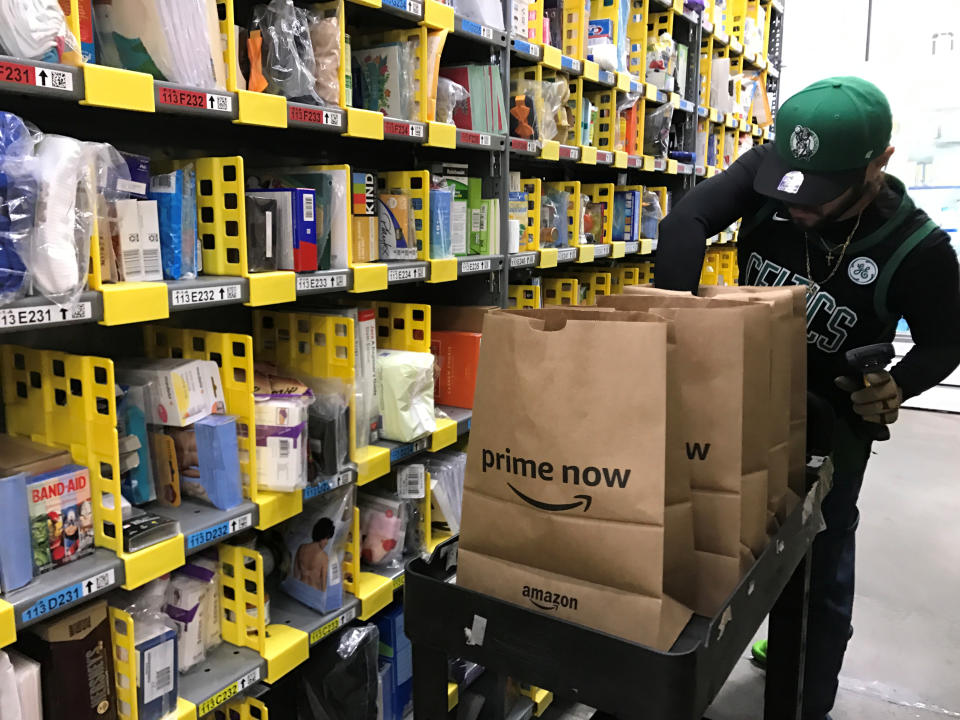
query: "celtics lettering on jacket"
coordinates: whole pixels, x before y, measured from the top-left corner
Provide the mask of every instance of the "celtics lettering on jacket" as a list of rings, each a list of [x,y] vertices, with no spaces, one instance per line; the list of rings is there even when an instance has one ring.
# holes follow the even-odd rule
[[[840,349],[847,338],[850,330],[857,324],[858,314],[848,306],[839,304],[832,294],[813,283],[807,278],[768,259],[764,259],[756,252],[750,252],[744,272],[743,285],[762,286],[804,285],[813,288],[808,294],[806,319],[808,331],[807,339],[808,343],[827,353],[833,353]]]

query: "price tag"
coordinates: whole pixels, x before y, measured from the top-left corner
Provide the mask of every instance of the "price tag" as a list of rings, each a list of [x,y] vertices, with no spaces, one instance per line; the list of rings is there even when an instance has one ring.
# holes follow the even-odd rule
[[[0,309],[0,329],[9,329],[31,327],[63,322],[90,320],[93,316],[92,305],[89,301],[83,301],[71,307],[61,307],[54,305],[45,305],[26,308],[14,308]]]
[[[202,288],[180,288],[172,290],[170,304],[175,307],[200,304],[215,303],[238,302],[241,298],[241,287],[238,283],[229,285],[221,285]]]
[[[571,247],[567,248],[560,248],[558,251],[558,262],[571,262],[577,258],[578,250],[576,247]]]
[[[531,266],[535,265],[536,259],[536,255],[532,253],[527,254],[515,255],[510,256],[510,267],[515,268]]]
[[[198,714],[201,716],[213,711],[217,707],[254,684],[260,679],[260,669],[256,668],[238,680],[232,683],[222,690],[201,703],[198,707]]]
[[[402,499],[420,499],[425,497],[425,467],[421,464],[410,464],[397,469],[397,494]]]
[[[186,548],[189,550],[211,543],[248,528],[252,525],[252,513],[247,513],[239,517],[220,523],[212,527],[197,531],[188,535],[186,541]]]
[[[478,273],[478,272],[489,271],[491,268],[491,259],[487,258],[488,259],[461,262],[460,269],[461,274]]]
[[[342,127],[342,116],[340,112],[325,110],[288,103],[288,120],[293,122],[307,123],[317,125],[322,125],[339,128]]]
[[[418,266],[410,268],[392,268],[388,270],[388,282],[402,282],[407,281],[422,280],[426,278],[426,266]]]
[[[309,639],[310,645],[314,645],[351,621],[356,618],[356,607],[351,607],[343,612],[336,618],[310,633]]]
[[[111,587],[115,584],[115,569],[110,569],[36,600],[34,604],[22,613],[21,622],[31,622],[49,613],[64,607],[79,600],[84,597]]]
[[[306,291],[323,290],[341,288],[346,288],[347,284],[346,274],[341,273],[330,275],[298,275],[296,279],[296,287],[297,291]]]
[[[611,246],[608,244],[598,244],[594,246],[594,257],[597,258],[609,256],[611,252]]]
[[[346,470],[339,474],[322,480],[315,484],[310,485],[303,489],[303,501],[311,499],[343,485],[346,485],[352,481],[352,471]]]
[[[425,125],[418,123],[409,123],[409,136],[416,138],[425,138]]]

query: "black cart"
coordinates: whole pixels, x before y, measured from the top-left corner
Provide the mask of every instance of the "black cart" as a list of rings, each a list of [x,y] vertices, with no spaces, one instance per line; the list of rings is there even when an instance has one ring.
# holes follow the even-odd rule
[[[484,667],[487,686],[504,690],[487,694],[480,718],[507,719],[506,678],[515,678],[553,692],[555,696],[597,708],[599,717],[640,718],[647,720],[700,720],[769,613],[769,646],[776,649],[767,660],[764,720],[789,720],[800,717],[811,545],[822,527],[821,502],[829,486],[829,462],[811,471],[811,488],[715,618],[694,616],[669,652],[661,652],[607,634],[538,613],[450,583],[456,556],[456,538],[438,547],[429,561],[417,558],[407,565],[405,585],[405,630],[413,645],[414,717],[418,720],[446,720],[449,716],[447,690],[448,658],[464,658]]]

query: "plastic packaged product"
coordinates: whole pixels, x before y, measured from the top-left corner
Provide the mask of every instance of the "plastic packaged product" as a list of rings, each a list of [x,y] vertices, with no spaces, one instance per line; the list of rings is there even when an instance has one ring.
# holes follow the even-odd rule
[[[323,5],[311,5],[308,17],[310,38],[312,45],[315,64],[315,90],[321,101],[330,105],[340,105],[340,89],[339,70],[341,61],[340,50],[340,26],[335,6],[325,10]]]
[[[185,565],[180,569],[179,573],[202,583],[204,592],[200,609],[204,648],[207,653],[222,642],[220,626],[219,567],[219,561],[214,557],[209,557],[203,554],[191,556]]]
[[[311,466],[309,477],[311,481],[317,474],[326,475],[333,475],[338,473],[348,460],[350,447],[348,418],[349,414],[348,392],[353,395],[353,391],[337,381],[325,380],[322,387],[313,387],[315,402],[309,407],[309,442]]]
[[[427,67],[428,73],[426,79],[428,90],[427,120],[437,120],[437,106],[439,90],[439,67],[441,55],[448,32],[446,29],[428,31],[427,42]]]
[[[453,257],[452,240],[452,231],[451,222],[454,191],[448,187],[430,188],[429,207],[430,233],[430,257],[435,259]]]
[[[455,108],[468,100],[470,96],[467,90],[461,85],[448,78],[439,77],[437,87],[436,112],[436,121],[449,124],[454,124],[454,112]]]
[[[179,670],[182,674],[206,658],[205,632],[204,621],[209,619],[205,617],[204,610],[209,584],[185,574],[173,573],[167,588],[164,612],[174,622],[177,633],[177,650]]]
[[[563,191],[555,190],[542,193],[541,202],[541,222],[540,241],[541,247],[567,247],[569,243],[568,220],[569,199],[570,193]]]
[[[25,294],[29,285],[28,271],[26,263],[36,234],[36,217],[38,194],[38,162],[34,154],[35,136],[19,116],[0,111],[0,306],[9,303]]]
[[[424,463],[430,475],[431,487],[432,524],[434,529],[455,534],[459,533],[462,505],[463,489],[466,467],[466,453],[449,451],[428,455]]]
[[[316,89],[316,62],[309,27],[309,17],[307,11],[294,5],[293,0],[272,0],[266,5],[254,6],[251,30],[259,30],[262,38],[261,58],[263,74],[267,82],[266,92],[284,96],[293,101],[314,104],[322,104],[321,98]]]
[[[33,578],[33,558],[31,542],[31,517],[27,499],[26,474],[21,472],[14,475],[0,478],[0,520],[3,526],[3,541],[0,545],[0,591],[5,593],[25,585]]]
[[[646,111],[645,116],[643,147],[643,154],[666,159],[669,148],[669,140],[673,109],[671,103],[665,103]]]
[[[569,98],[569,83],[561,78],[549,81],[544,81],[542,89],[543,109],[541,117],[541,133],[544,140],[555,140],[562,144],[566,144],[572,125],[568,113],[567,102]]]
[[[228,415],[210,415],[196,421],[191,428],[173,431],[179,464],[181,489],[183,494],[203,500],[222,510],[228,510],[240,504],[243,500],[239,459],[236,418]]]
[[[453,5],[456,12],[466,18],[482,25],[487,25],[497,30],[504,31],[503,11],[500,3],[487,0],[454,0]]]
[[[353,48],[354,79],[355,85],[359,86],[362,108],[380,112],[387,116],[401,119],[416,120],[414,107],[412,66],[414,55],[406,41],[380,44],[366,48]]]
[[[245,208],[246,212],[248,268],[250,272],[276,271],[278,263],[278,254],[275,248],[276,240],[279,236],[279,211],[276,199],[254,197],[248,194],[245,198]]]
[[[283,523],[279,531],[282,536],[286,557],[280,566],[283,577],[281,584],[283,590],[304,604],[322,613],[332,612],[343,605],[343,561],[354,515],[355,497],[355,486],[351,484],[330,491],[305,504],[301,514]]]
[[[407,521],[405,502],[398,498],[366,491],[358,494],[357,503],[360,513],[359,523],[361,536],[360,549],[362,562],[375,567],[397,567],[402,563]]]
[[[380,242],[380,260],[416,260],[418,251],[415,236],[415,224],[411,197],[405,193],[398,190],[388,193],[381,193],[378,198]]]
[[[605,216],[607,210],[606,203],[584,202],[582,200],[581,205],[583,216],[582,230],[588,243],[604,243],[603,230]]]
[[[121,491],[126,499],[133,504],[140,505],[156,499],[156,493],[153,475],[153,461],[151,457],[147,422],[148,414],[154,402],[150,384],[141,385],[118,385],[119,392],[117,400],[117,426],[119,439],[121,482]]]
[[[279,492],[291,492],[306,486],[308,479],[308,433],[309,407],[313,402],[313,395],[307,387],[298,383],[286,392],[255,392],[256,447],[258,487]]]
[[[75,38],[68,28],[63,12],[57,0],[4,0],[0,5],[0,51],[14,57],[55,63],[59,63],[67,50],[80,51]]]
[[[134,610],[134,643],[137,674],[137,692],[138,718],[145,720],[161,720],[176,710],[178,702],[178,646],[176,624],[167,616],[153,610]]]
[[[35,287],[50,300],[61,305],[73,305],[85,285],[90,252],[89,243],[92,232],[95,199],[90,167],[90,156],[84,144],[72,138],[56,135],[45,135],[37,145],[39,198],[36,219],[36,232],[28,263]]]
[[[648,191],[644,191],[641,218],[641,234],[642,238],[658,239],[658,229],[659,223],[663,216],[662,210],[659,197],[656,192]]]
[[[386,439],[402,442],[409,442],[435,430],[433,360],[433,354],[391,350],[379,350],[377,357],[377,394],[383,422],[382,436]]]
[[[157,202],[163,274],[165,280],[193,279],[198,275],[197,260],[200,254],[198,242],[195,185],[195,171],[192,164],[170,173],[155,175],[150,178],[149,198]]]
[[[31,539],[35,575],[76,560],[93,551],[93,518],[88,468],[77,465],[68,465],[57,470],[28,477],[27,484]]]
[[[674,90],[677,58],[677,52],[676,43],[673,38],[668,32],[664,31],[658,36],[648,38],[645,79],[660,89],[670,92]]]

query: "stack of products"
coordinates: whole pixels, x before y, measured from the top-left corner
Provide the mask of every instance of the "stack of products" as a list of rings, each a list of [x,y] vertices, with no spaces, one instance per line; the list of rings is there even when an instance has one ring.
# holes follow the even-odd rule
[[[481,178],[469,176],[469,166],[465,164],[449,163],[439,163],[432,166],[431,170],[433,183],[444,186],[453,192],[450,208],[451,231],[450,236],[451,253],[458,256],[472,254],[498,254],[500,250],[499,236],[500,216],[499,198],[483,198]]]
[[[458,128],[480,132],[505,134],[509,128],[509,123],[504,105],[499,65],[466,64],[440,67],[440,78],[446,78],[463,88],[468,96],[466,100],[455,107],[453,111],[453,122]]]
[[[250,272],[281,270],[312,272],[317,271],[319,262],[317,236],[317,193],[313,188],[273,186],[268,188],[248,189],[246,193],[248,263]]]
[[[10,2],[0,4],[0,53],[19,58],[55,63],[68,62],[75,65],[80,59],[81,48],[68,27],[64,12],[69,13],[69,3],[65,12],[56,0],[24,0],[16,3]],[[91,36],[88,42],[83,43],[82,52],[84,62],[94,62],[94,49]],[[92,36],[92,28],[88,33]]]
[[[467,453],[446,450],[436,453],[432,453],[425,458],[424,464],[430,475],[432,530],[454,535],[459,533],[462,513],[463,490],[467,461]]]
[[[138,0],[119,2],[108,0],[93,0],[93,23],[97,36],[97,63],[150,74],[158,80],[205,89],[226,89],[226,69],[215,0]]]
[[[292,492],[306,486],[308,477],[308,433],[309,409],[313,402],[313,393],[307,386],[295,379],[277,375],[273,368],[261,365],[257,369],[254,380],[256,434],[257,488],[283,492]]]

